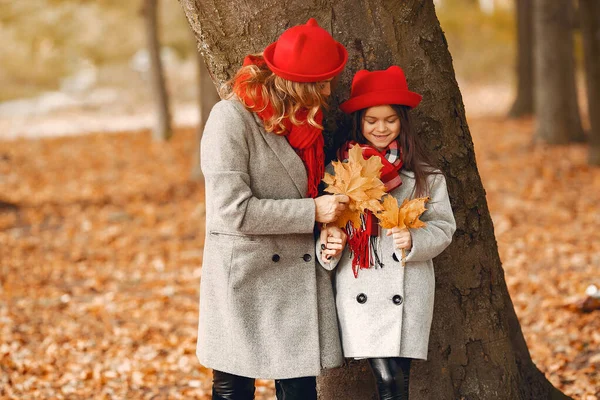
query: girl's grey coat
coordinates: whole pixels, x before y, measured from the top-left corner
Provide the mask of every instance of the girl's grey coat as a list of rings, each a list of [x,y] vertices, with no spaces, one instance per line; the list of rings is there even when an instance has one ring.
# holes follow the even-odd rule
[[[305,197],[307,190],[307,177],[304,165],[285,137],[266,132],[258,116],[249,112],[237,100],[222,100],[212,109],[201,141],[201,165],[205,180],[206,212],[206,232],[200,292],[200,314],[197,353],[200,363],[207,367],[242,376],[270,379],[280,379],[318,375],[321,369],[341,365],[342,357],[332,288],[328,273],[316,264],[314,232],[315,200]]]
[[[443,174],[429,175],[428,182],[431,197],[421,218],[428,226],[418,229],[411,229],[412,249],[407,254],[405,268],[401,264],[401,250],[394,250],[393,237],[384,235],[386,230],[380,229],[378,252],[385,267],[359,270],[357,279],[353,274],[351,257],[347,247],[339,258],[328,264],[323,264],[318,251],[319,260],[324,267],[330,270],[337,266],[335,277],[336,299],[344,356],[357,358],[404,357],[419,359],[427,359],[428,344],[433,312],[435,281],[432,259],[438,255],[450,244],[455,228],[455,223]],[[411,198],[415,184],[414,173],[401,169],[402,185],[389,193],[401,202],[406,198]],[[318,241],[317,250],[321,247]]]

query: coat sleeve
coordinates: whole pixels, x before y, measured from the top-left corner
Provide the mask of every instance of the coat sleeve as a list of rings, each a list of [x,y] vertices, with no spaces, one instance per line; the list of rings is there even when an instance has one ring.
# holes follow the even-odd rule
[[[217,212],[221,220],[234,232],[250,235],[260,235],[312,233],[315,221],[315,204],[313,198],[295,199],[259,199],[252,193],[248,168],[249,158],[249,149],[246,138],[249,129],[242,116],[231,101],[223,100],[214,106],[208,119],[201,142],[201,168],[205,178],[205,193],[207,201],[215,206],[206,212]]]
[[[406,257],[406,262],[423,262],[432,259],[437,256],[451,243],[453,235],[456,229],[455,221],[450,203],[444,176],[440,173],[432,176],[432,184],[430,192],[430,196],[431,200],[426,205],[427,209],[420,219],[427,224],[425,227],[417,229],[410,229],[412,240],[412,248]],[[399,260],[401,256],[401,250],[396,250],[396,254]]]

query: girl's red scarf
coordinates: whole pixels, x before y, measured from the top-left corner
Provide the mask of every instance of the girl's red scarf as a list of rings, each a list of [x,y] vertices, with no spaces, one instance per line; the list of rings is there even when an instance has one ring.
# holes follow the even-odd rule
[[[286,136],[289,143],[301,159],[306,169],[308,180],[307,197],[317,198],[318,194],[318,186],[324,175],[324,141],[321,129],[314,127],[308,123],[307,118],[309,110],[302,108],[295,115],[296,119],[301,122],[301,125],[294,125],[288,116],[281,121],[285,128],[283,132],[276,133]],[[260,88],[256,88],[255,101],[250,98],[247,92],[249,75],[240,75],[233,84],[233,91],[244,105],[259,116],[263,121],[272,117],[274,112],[273,108],[268,99],[262,98]],[[256,65],[262,68],[266,66],[263,57],[247,56],[244,61],[244,66],[251,65]],[[322,126],[323,112],[319,110],[314,119],[318,124]]]
[[[349,222],[345,229],[348,236],[348,243],[353,255],[352,268],[356,279],[359,269],[366,269],[373,265],[377,267],[382,267],[383,265],[378,255],[377,248],[379,232],[378,218],[367,210],[362,220],[361,226],[357,228],[352,226]],[[367,144],[359,144],[353,141],[348,142],[344,144],[338,153],[338,158],[341,162],[349,159],[349,149],[357,144],[361,146],[363,157],[368,160],[371,156],[376,156],[380,158],[383,165],[380,178],[384,184],[387,193],[403,184],[399,173],[403,165],[401,147],[400,149],[395,139],[383,152]]]

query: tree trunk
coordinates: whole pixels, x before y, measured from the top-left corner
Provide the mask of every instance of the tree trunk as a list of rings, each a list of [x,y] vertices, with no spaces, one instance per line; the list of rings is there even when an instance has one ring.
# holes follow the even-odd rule
[[[157,17],[157,0],[144,0],[144,5],[143,12],[144,16],[147,42],[150,60],[150,67],[153,96],[155,100],[157,117],[156,124],[153,130],[153,139],[159,141],[166,141],[172,136],[171,119],[167,92],[162,63],[160,56],[160,48]]]
[[[590,124],[590,131],[589,138],[590,142],[589,161],[590,165],[600,165],[600,2],[597,0],[579,0],[579,7],[580,23],[583,40],[586,75],[586,81],[588,100],[588,105]]]
[[[203,178],[202,172],[200,166],[200,142],[207,119],[211,109],[220,99],[219,95],[215,87],[205,63],[202,54],[198,51],[197,57],[199,108],[199,122],[197,130],[197,142],[191,174],[191,180],[201,181]]]
[[[432,0],[405,0],[401,2],[378,0],[355,0],[308,2],[301,0],[278,1],[248,0],[242,4],[223,0],[202,1],[198,0],[180,0],[215,78],[221,83],[237,70],[246,54],[259,51],[278,37],[286,27],[306,22],[309,17],[314,17],[348,48],[350,59],[332,99],[326,128],[339,138],[347,135],[348,120],[337,109],[338,101],[348,98],[352,74],[361,68],[380,69],[396,64],[404,67],[411,89],[425,96],[423,102],[414,111],[415,125],[446,176],[457,225],[453,243],[435,262],[437,283],[434,316],[427,362],[415,362],[411,379],[411,392],[414,399],[493,399],[498,400],[567,398],[550,384],[532,362],[506,286],[483,187],[477,169],[472,141],[446,41],[436,16]],[[375,389],[370,370],[364,361],[352,361],[346,367],[329,371],[319,378],[320,399],[375,399]]]
[[[536,135],[538,139],[550,144],[565,144],[571,142],[585,140],[578,108],[575,79],[574,53],[572,29],[573,7],[572,0],[534,0],[534,34],[535,38],[534,61],[535,78],[534,99],[537,121]]]
[[[517,96],[509,112],[509,117],[515,118],[533,114],[533,87],[534,83],[533,68],[533,48],[534,44],[533,27],[533,12],[531,0],[516,0],[515,10],[515,14],[517,25],[517,66],[516,70],[517,74]]]

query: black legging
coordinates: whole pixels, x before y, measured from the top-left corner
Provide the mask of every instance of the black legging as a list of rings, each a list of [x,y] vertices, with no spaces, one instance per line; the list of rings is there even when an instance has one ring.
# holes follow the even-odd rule
[[[255,379],[239,376],[215,370],[213,372],[213,379],[212,400],[250,400],[254,399],[255,383]],[[278,400],[317,400],[316,377],[302,377],[289,379],[275,380],[276,394]]]
[[[411,358],[404,358],[396,357],[394,358],[372,358],[368,360],[376,380],[379,397],[380,400],[407,400],[409,397],[409,377]]]

